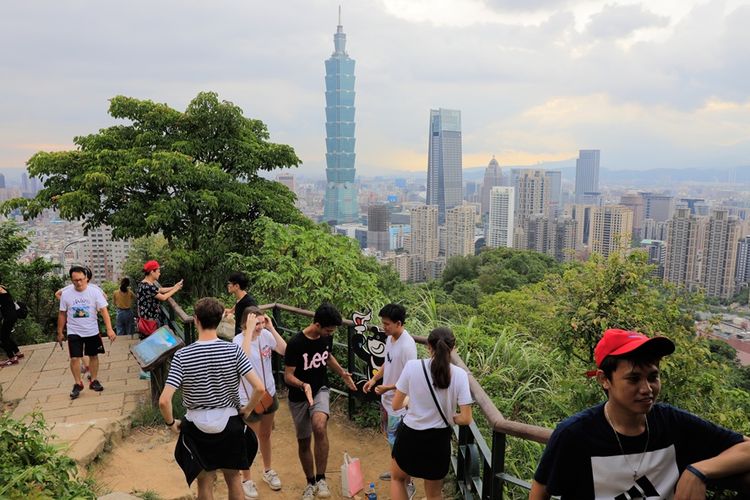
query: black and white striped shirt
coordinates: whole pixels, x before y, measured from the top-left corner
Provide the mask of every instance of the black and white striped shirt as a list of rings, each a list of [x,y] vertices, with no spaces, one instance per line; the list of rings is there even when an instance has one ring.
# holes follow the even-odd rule
[[[239,379],[252,369],[252,364],[238,345],[217,339],[212,341],[198,341],[177,351],[174,355],[166,383],[175,388],[182,388],[184,407],[190,410],[225,408],[239,408],[240,404],[238,393]]]

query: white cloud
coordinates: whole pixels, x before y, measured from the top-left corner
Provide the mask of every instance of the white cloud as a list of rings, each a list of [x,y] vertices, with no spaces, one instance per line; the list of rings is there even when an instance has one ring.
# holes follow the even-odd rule
[[[750,63],[750,0],[662,0],[642,5],[636,1],[534,0],[529,4],[502,0],[356,0],[343,3],[343,21],[349,54],[357,61],[357,151],[360,170],[373,172],[390,165],[425,168],[429,108],[450,107],[463,110],[464,152],[471,161],[492,155],[528,161],[565,157],[582,147],[600,147],[610,165],[637,167],[714,160],[743,163],[750,154],[743,130],[748,130]],[[201,90],[213,90],[268,124],[272,140],[292,144],[305,163],[304,170],[322,172],[324,161],[324,61],[332,52],[338,2],[331,0],[289,0],[284,2],[178,1],[113,3],[94,0],[48,3],[9,0],[0,19],[0,45],[15,48],[0,57],[0,137],[0,169],[23,163],[17,144],[69,144],[75,135],[90,133],[113,122],[106,116],[107,100],[118,93],[183,107]]]
[[[669,17],[661,16],[647,10],[641,5],[625,5],[607,4],[600,12],[592,16],[587,27],[587,32],[591,35],[598,38],[621,38],[628,37],[636,31],[646,28],[663,27],[669,25]]]

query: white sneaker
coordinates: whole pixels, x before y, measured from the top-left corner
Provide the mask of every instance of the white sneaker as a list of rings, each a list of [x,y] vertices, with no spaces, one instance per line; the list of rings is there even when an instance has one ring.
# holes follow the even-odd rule
[[[326,483],[325,479],[321,479],[315,484],[316,493],[317,497],[322,498],[328,498],[332,495]]]
[[[255,499],[260,498],[254,481],[250,480],[247,480],[242,482],[242,488],[244,493],[245,499]]]
[[[413,482],[409,482],[406,487],[407,491],[407,495],[409,500],[412,500],[416,493],[416,488]]]
[[[268,485],[272,490],[277,491],[281,489],[282,485],[277,473],[274,469],[270,469],[264,472],[262,476],[263,481],[268,484]]]
[[[307,484],[303,492],[302,496],[302,500],[314,500],[315,498],[315,486],[310,484]]]

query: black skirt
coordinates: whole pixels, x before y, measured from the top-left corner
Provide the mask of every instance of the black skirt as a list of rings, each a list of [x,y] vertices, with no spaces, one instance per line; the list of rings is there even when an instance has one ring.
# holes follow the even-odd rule
[[[392,457],[403,471],[413,477],[430,480],[439,480],[444,478],[449,471],[451,454],[451,440],[452,430],[448,428],[440,428],[421,430],[415,430],[409,427],[402,422],[397,431],[396,438],[392,451]]]
[[[212,434],[204,433],[188,420],[182,420],[180,434],[175,449],[175,459],[184,472],[187,482],[189,486],[202,470],[210,471],[219,469],[242,470],[250,468],[258,449],[258,443],[254,432],[246,426],[240,416],[236,415],[229,418],[225,429],[218,433]]]

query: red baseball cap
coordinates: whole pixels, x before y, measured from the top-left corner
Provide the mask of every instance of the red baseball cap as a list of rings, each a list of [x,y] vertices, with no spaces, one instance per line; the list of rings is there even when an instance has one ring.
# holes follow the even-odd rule
[[[666,337],[660,336],[650,338],[643,334],[635,331],[629,331],[618,329],[608,329],[604,333],[601,339],[596,346],[594,354],[596,366],[600,367],[604,359],[610,355],[621,355],[629,353],[639,349],[648,350],[658,357],[668,355],[673,353],[675,349],[674,343]]]
[[[160,268],[158,261],[154,260],[150,260],[145,263],[143,267],[144,272],[151,272],[156,270]]]

